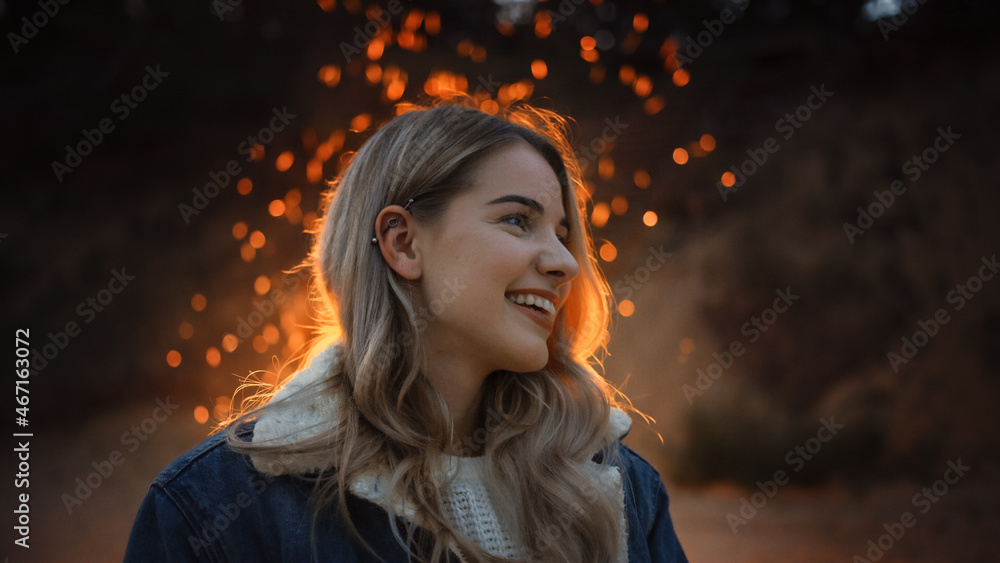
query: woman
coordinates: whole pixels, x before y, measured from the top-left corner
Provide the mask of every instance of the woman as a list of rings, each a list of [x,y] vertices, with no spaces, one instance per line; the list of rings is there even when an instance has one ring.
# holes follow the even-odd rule
[[[609,290],[595,263],[592,241],[583,221],[585,200],[576,163],[557,115],[523,106],[498,117],[455,104],[398,115],[362,146],[336,184],[309,262],[317,278],[315,292],[338,336],[319,345],[310,363],[268,401],[172,464],[154,483],[141,507],[125,560],[452,561],[668,562],[685,560],[670,520],[665,489],[653,468],[619,441],[631,425],[609,386],[588,364],[607,338]]]

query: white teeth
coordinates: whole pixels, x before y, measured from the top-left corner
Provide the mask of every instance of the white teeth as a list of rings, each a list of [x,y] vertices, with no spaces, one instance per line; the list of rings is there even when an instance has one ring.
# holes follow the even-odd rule
[[[506,296],[508,300],[514,303],[522,305],[534,306],[542,309],[551,316],[554,316],[556,312],[555,308],[551,301],[538,295],[530,294],[509,295]]]

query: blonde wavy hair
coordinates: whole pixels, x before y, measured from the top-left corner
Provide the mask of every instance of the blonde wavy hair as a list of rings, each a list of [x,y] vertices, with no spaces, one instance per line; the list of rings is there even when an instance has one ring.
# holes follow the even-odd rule
[[[553,113],[521,104],[492,115],[456,102],[402,113],[380,128],[357,152],[328,194],[326,212],[307,263],[314,275],[312,293],[325,324],[337,327],[337,363],[323,381],[302,394],[333,393],[342,398],[334,431],[288,444],[248,442],[237,435],[239,424],[228,425],[230,447],[259,459],[317,459],[325,470],[314,476],[317,513],[336,507],[352,531],[366,545],[351,521],[347,501],[350,483],[373,471],[389,476],[393,498],[407,499],[419,517],[400,530],[392,513],[388,522],[397,540],[419,561],[441,562],[451,546],[478,561],[499,561],[458,532],[440,506],[442,487],[433,478],[453,433],[445,399],[419,371],[426,312],[416,310],[412,284],[390,269],[371,239],[376,216],[385,206],[413,201],[408,209],[418,221],[436,222],[444,213],[453,195],[470,186],[469,173],[476,160],[512,143],[525,141],[544,157],[559,179],[570,234],[568,246],[580,266],[549,341],[549,361],[544,369],[531,373],[494,372],[485,380],[482,410],[493,419],[479,452],[489,457],[487,485],[495,491],[500,522],[530,551],[532,560],[605,563],[618,552],[623,516],[620,498],[595,484],[584,463],[594,459],[605,465],[617,463],[617,440],[608,437],[610,409],[619,406],[617,392],[593,369],[607,340],[612,295],[596,261],[592,238],[585,220],[587,199],[578,165],[568,140],[566,120]],[[236,419],[245,422],[275,406],[273,401]],[[313,355],[331,342],[331,338],[317,339]],[[431,535],[417,535],[417,524]]]

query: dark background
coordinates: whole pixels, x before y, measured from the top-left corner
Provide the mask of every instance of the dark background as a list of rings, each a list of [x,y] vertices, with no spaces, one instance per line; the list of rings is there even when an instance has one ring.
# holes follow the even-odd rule
[[[10,431],[31,431],[32,549],[7,544],[10,560],[120,560],[131,520],[149,482],[169,461],[199,441],[226,415],[238,385],[249,373],[268,383],[311,333],[304,284],[294,289],[286,272],[304,259],[324,183],[400,102],[428,101],[428,81],[446,72],[463,77],[468,93],[499,98],[518,80],[531,86],[528,101],[570,116],[597,216],[618,197],[609,220],[595,222],[594,236],[618,251],[601,264],[622,307],[604,365],[606,373],[654,422],[635,421],[629,441],[661,471],[671,491],[679,534],[693,560],[846,560],[863,550],[957,459],[973,468],[885,555],[885,561],[992,560],[998,456],[994,403],[1000,389],[995,357],[1000,344],[1000,282],[987,280],[960,311],[946,297],[998,250],[996,159],[1000,65],[994,28],[1000,11],[992,2],[929,0],[877,21],[865,16],[867,4],[893,12],[894,2],[751,1],[640,2],[520,2],[522,12],[500,10],[490,2],[404,2],[380,36],[391,39],[380,58],[344,54],[374,4],[247,2],[68,2],[15,49],[9,42],[43,6],[32,2],[0,4],[0,23],[8,42],[3,53],[0,236],[6,331],[29,328],[34,351],[58,341],[64,345],[30,379],[30,425]],[[792,481],[735,534],[726,518],[779,469],[793,474]],[[746,161],[772,136],[780,147],[725,201],[715,185],[725,171]],[[60,182],[52,166],[106,117],[115,128]],[[898,178],[907,188],[852,244],[843,229]],[[950,317],[911,360],[894,370],[888,358],[942,307]],[[801,297],[754,343],[740,327],[766,310],[785,287]],[[832,417],[845,427],[797,470],[785,457]],[[238,148],[284,108],[295,117],[251,163]],[[961,136],[915,181],[902,167],[950,127]],[[178,210],[234,159],[242,170],[194,216]],[[814,86],[834,93],[786,140],[775,122],[806,103]],[[141,83],[149,65],[168,74],[123,120],[111,104]],[[684,392],[737,339],[747,350],[698,396]],[[126,460],[83,500],[75,491],[117,449]],[[679,74],[669,49],[687,45],[710,26],[718,31]],[[383,76],[406,74],[402,98],[387,99],[388,82],[366,80],[373,64]],[[240,221],[267,241],[249,257],[249,236],[232,234]],[[250,337],[229,352],[223,339],[246,322]],[[134,277],[120,293],[104,293],[116,270]],[[143,424],[166,399],[179,405],[164,421]],[[609,122],[625,124],[611,144],[596,143]],[[585,61],[580,39],[596,38],[597,61]],[[646,272],[651,247],[672,256]],[[423,48],[403,48],[398,37],[408,28]],[[135,425],[144,437],[133,452],[124,437]],[[321,81],[327,64],[340,72],[336,84]],[[547,76],[532,77],[534,60],[546,61]],[[438,33],[416,15],[438,14]],[[349,131],[361,113],[371,118],[362,131]],[[714,24],[726,8],[738,16],[732,23]],[[563,13],[543,33],[544,12]],[[294,159],[286,171],[275,169],[283,152]],[[713,136],[714,150],[698,149],[703,134]],[[676,147],[689,151],[685,165],[672,158]],[[63,337],[67,322],[78,323],[79,335]],[[235,185],[243,177],[253,184],[244,196]],[[99,312],[85,301],[111,297]],[[274,200],[283,201],[286,213],[268,213]],[[200,312],[191,306],[196,293],[208,303]],[[643,225],[646,211],[656,212],[656,225]],[[645,93],[627,70],[652,85]],[[167,365],[171,350],[182,357],[179,366]],[[254,291],[263,275],[270,291]],[[67,494],[82,502],[67,510]],[[649,18],[644,32],[635,14]]]

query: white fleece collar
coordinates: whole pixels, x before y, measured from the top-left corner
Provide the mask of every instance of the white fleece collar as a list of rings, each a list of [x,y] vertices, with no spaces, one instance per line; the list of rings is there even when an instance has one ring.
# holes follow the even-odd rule
[[[276,445],[287,445],[328,433],[337,426],[340,398],[334,394],[317,392],[307,395],[303,401],[295,401],[283,406],[282,401],[299,392],[309,394],[308,388],[322,381],[328,377],[337,359],[337,345],[330,345],[314,358],[307,367],[293,374],[271,400],[275,407],[265,411],[257,420],[252,437],[252,442],[265,442]],[[329,464],[304,456],[280,456],[281,460],[259,459],[251,453],[251,458],[257,468],[272,475],[293,474],[303,474],[330,468]],[[621,439],[631,428],[631,418],[620,409],[612,408],[610,414],[609,440]]]

